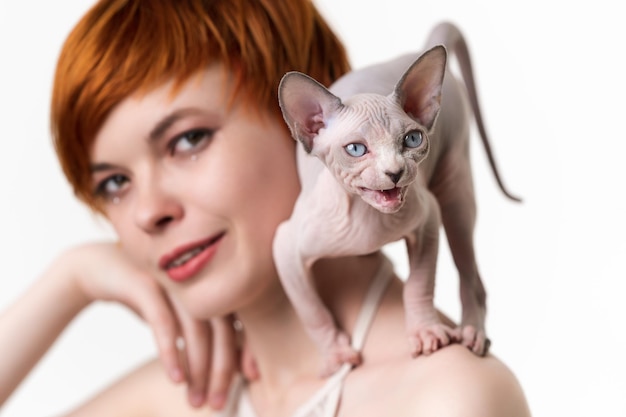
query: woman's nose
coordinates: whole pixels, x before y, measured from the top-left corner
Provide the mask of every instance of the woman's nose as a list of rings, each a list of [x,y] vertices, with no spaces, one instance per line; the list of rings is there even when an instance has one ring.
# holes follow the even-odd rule
[[[183,214],[183,209],[180,203],[173,194],[164,189],[157,182],[153,181],[148,184],[141,189],[138,194],[134,209],[135,223],[146,232],[152,234],[161,232],[166,229],[169,225],[175,222],[181,218]]]

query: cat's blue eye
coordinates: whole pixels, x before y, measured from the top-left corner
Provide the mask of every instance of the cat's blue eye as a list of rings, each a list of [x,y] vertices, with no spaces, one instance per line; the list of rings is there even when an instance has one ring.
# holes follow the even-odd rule
[[[345,146],[345,149],[348,154],[354,157],[359,157],[364,155],[367,151],[367,147],[364,145],[360,143],[352,143]]]
[[[423,135],[421,131],[417,130],[413,130],[406,134],[404,138],[404,145],[409,148],[416,148],[420,146],[422,144],[423,140]]]

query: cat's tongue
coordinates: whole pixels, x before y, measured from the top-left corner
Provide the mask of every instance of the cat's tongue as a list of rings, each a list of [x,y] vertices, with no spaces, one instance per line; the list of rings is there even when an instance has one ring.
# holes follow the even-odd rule
[[[379,191],[382,197],[383,201],[388,202],[392,201],[390,202],[397,201],[400,197],[400,188],[397,187],[392,189]]]
[[[376,201],[382,206],[387,208],[392,209],[396,207],[401,204],[401,188],[396,187],[388,190],[381,190],[376,192],[377,196]]]
[[[374,208],[385,213],[394,213],[402,207],[403,203],[403,189],[396,187],[388,190],[374,190],[366,188],[361,188],[363,199]]]

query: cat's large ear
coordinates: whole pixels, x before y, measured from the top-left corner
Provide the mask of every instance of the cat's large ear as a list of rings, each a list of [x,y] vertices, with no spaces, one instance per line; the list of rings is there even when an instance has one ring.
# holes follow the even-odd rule
[[[429,130],[432,128],[440,109],[442,88],[447,58],[447,53],[444,46],[438,45],[425,52],[409,67],[395,87],[393,94],[405,112],[418,121]]]
[[[340,99],[321,84],[312,78],[302,73],[296,72],[288,72],[281,80],[278,91],[279,101],[283,116],[289,127],[293,137],[301,142],[308,154],[312,151],[315,138],[318,134],[320,129],[326,126],[330,117],[343,106]]]

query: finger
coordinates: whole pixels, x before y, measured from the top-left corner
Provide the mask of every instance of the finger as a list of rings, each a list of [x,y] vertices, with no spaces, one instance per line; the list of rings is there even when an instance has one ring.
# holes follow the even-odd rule
[[[255,359],[247,342],[243,325],[233,314],[228,317],[232,320],[232,327],[235,331],[236,343],[238,347],[238,352],[239,356],[238,361],[238,366],[244,377],[249,381],[259,380],[260,376],[260,372]]]
[[[188,401],[194,407],[201,407],[206,401],[206,396],[212,348],[212,334],[211,329],[208,323],[196,320],[191,317],[180,307],[176,301],[172,299],[172,304],[177,313],[182,335],[184,340],[184,347],[183,351],[186,364],[187,386]]]
[[[237,350],[236,336],[231,317],[225,318],[216,318],[211,320],[213,335],[213,352],[208,393],[209,404],[213,409],[218,410],[222,408],[226,401],[228,391],[237,370],[237,363],[238,359]]]
[[[253,356],[248,344],[245,339],[245,332],[241,331],[241,345],[240,364],[241,370],[245,378],[250,381],[254,381],[260,379],[260,372],[258,368],[256,360]]]
[[[179,326],[174,310],[168,299],[160,288],[156,284],[146,291],[145,287],[133,293],[138,297],[133,301],[138,304],[133,307],[143,318],[151,328],[157,345],[159,357],[168,375],[173,382],[179,383],[185,380],[184,368],[177,344],[180,333]],[[132,306],[133,300],[128,303]]]

